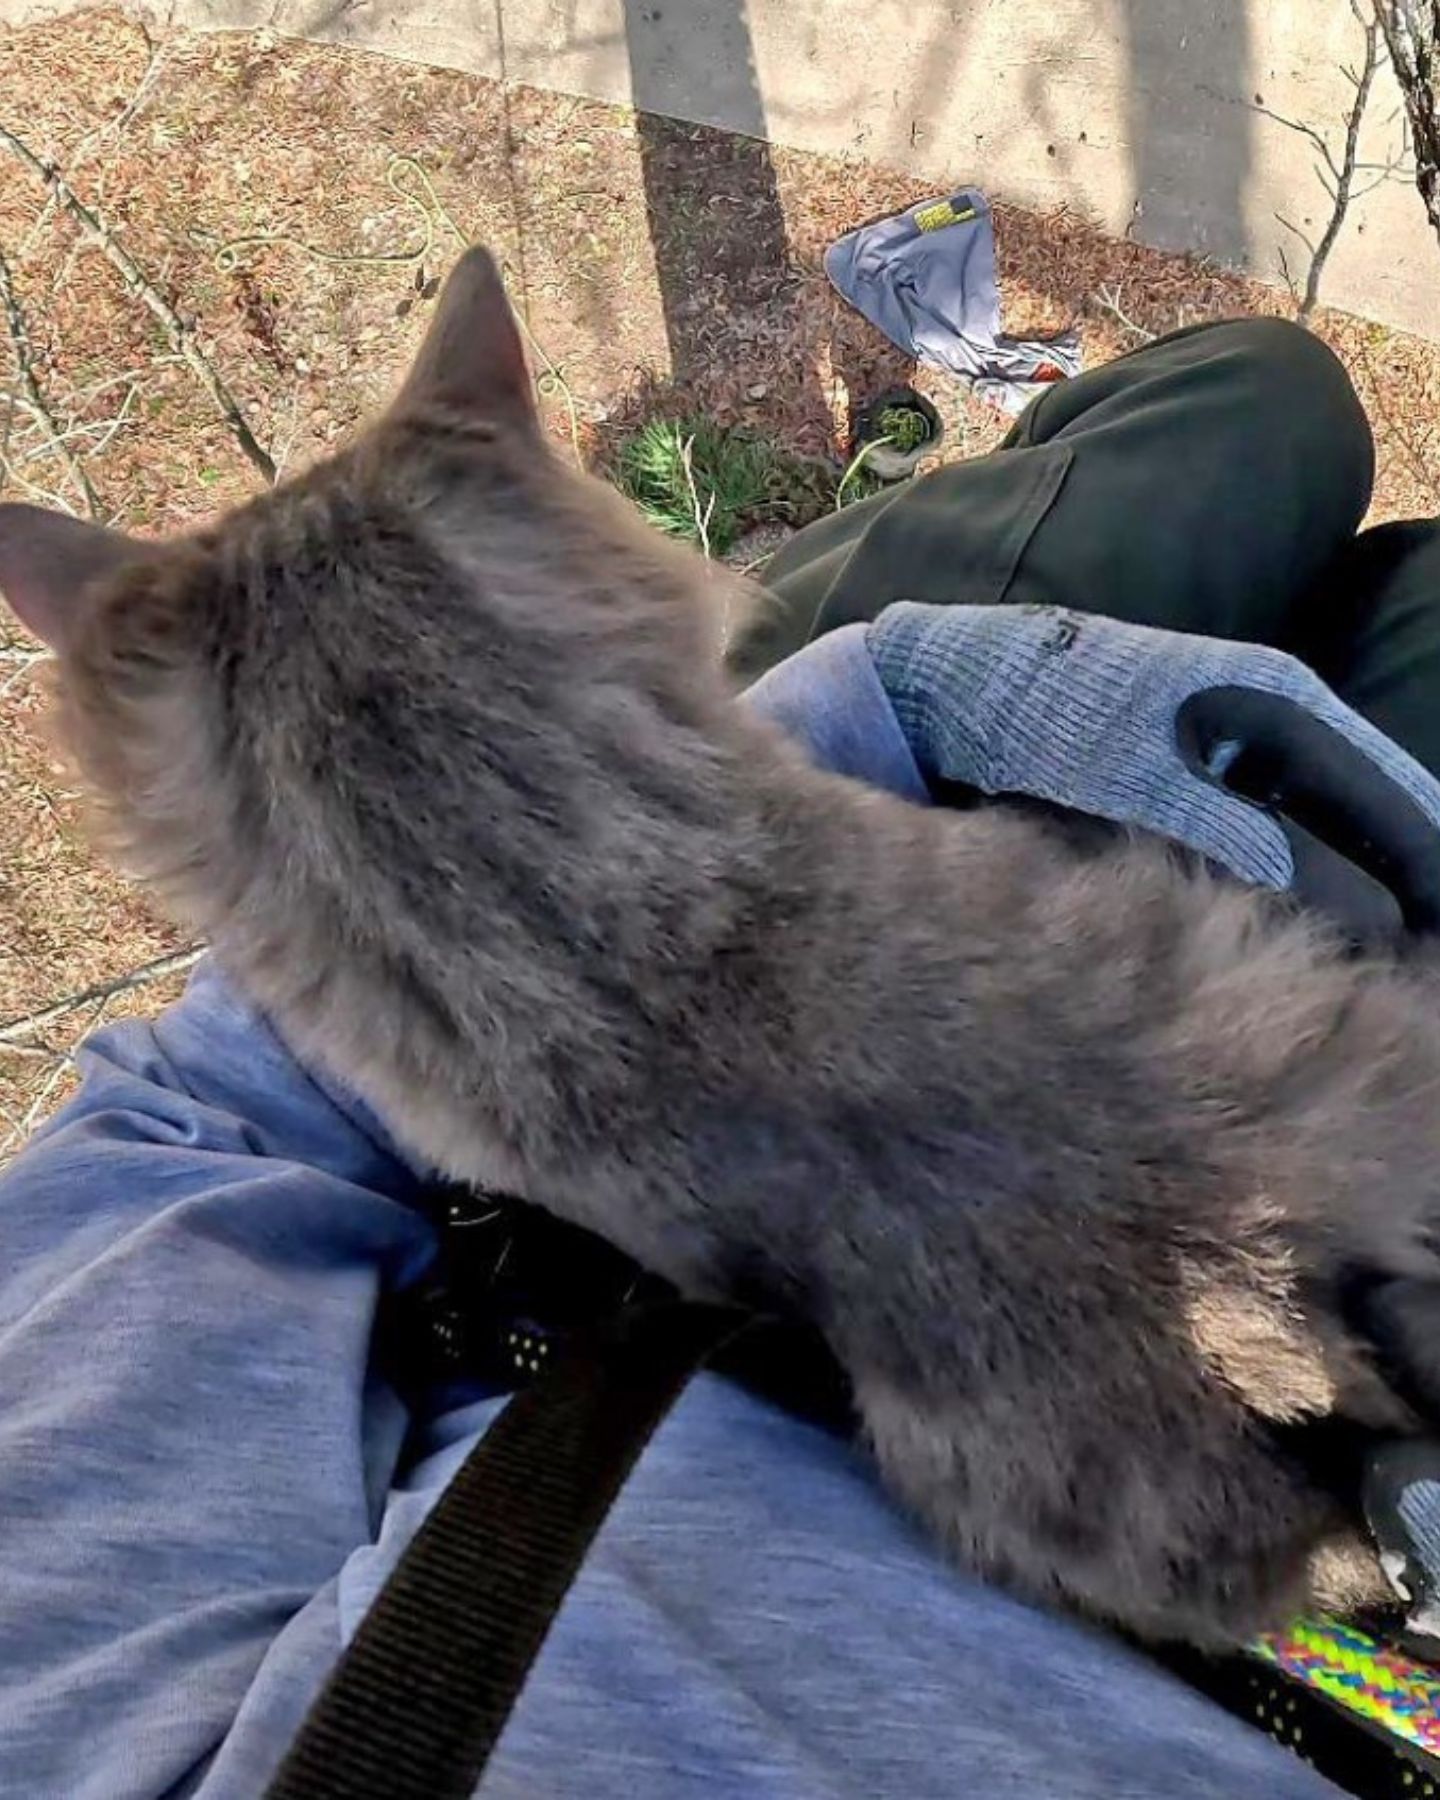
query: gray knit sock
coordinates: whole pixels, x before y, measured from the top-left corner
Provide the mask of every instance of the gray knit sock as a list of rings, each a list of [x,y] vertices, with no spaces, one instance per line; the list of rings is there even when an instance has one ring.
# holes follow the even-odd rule
[[[1440,826],[1440,784],[1407,754],[1342,703],[1298,660],[1266,648],[1124,624],[1098,616],[1038,607],[900,604],[889,607],[868,629],[868,643],[887,694],[923,773],[998,793],[1026,794],[1101,818],[1158,832],[1199,852],[1253,883],[1283,890],[1291,883],[1295,868],[1286,834],[1265,811],[1193,771],[1183,758],[1175,734],[1176,711],[1192,695],[1216,687],[1248,688],[1289,698],[1350,739]]]

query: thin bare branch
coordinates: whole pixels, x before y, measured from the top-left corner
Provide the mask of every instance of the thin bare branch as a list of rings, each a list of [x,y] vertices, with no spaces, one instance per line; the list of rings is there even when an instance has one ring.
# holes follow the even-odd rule
[[[0,683],[0,699],[4,698],[21,685],[38,665],[50,659],[50,651],[41,650],[32,652],[20,652],[13,658],[5,658],[14,664],[10,671]]]
[[[1379,63],[1379,29],[1374,20],[1362,20],[1357,9],[1356,15],[1364,27],[1364,60],[1347,121],[1344,148],[1337,177],[1331,217],[1320,239],[1311,262],[1298,315],[1302,321],[1308,319],[1318,300],[1319,288],[1325,265],[1343,227],[1353,195],[1360,131]]]
[[[127,391],[119,413],[112,418],[84,421],[72,425],[51,441],[44,442],[21,453],[17,461],[30,462],[55,454],[60,446],[67,445],[74,440],[94,437],[95,441],[88,446],[88,454],[92,459],[101,456],[120,431],[131,422],[130,412],[139,390],[139,383],[132,383]]]
[[[4,313],[18,378],[28,410],[36,421],[50,448],[58,455],[79,491],[92,518],[104,516],[102,504],[83,464],[67,442],[65,434],[50,409],[35,373],[33,355],[24,315],[14,285],[10,263],[0,250],[0,308]]]
[[[1353,188],[1350,200],[1355,201],[1368,195],[1395,178],[1396,170],[1390,170],[1375,175],[1373,179],[1363,185]]]
[[[1280,245],[1276,247],[1282,278],[1293,303],[1298,307],[1300,295],[1299,290],[1292,273],[1284,246]],[[1280,223],[1287,223],[1281,219]]]
[[[1313,260],[1316,251],[1316,246],[1313,240],[1299,227],[1283,215],[1276,213],[1275,218],[1277,223],[1294,235]],[[1299,293],[1297,288],[1296,294],[1297,306],[1299,303]]]
[[[93,1002],[108,1000],[116,995],[193,967],[205,953],[204,946],[199,946],[158,958],[109,981],[100,983],[65,997],[38,1011],[0,1025],[0,1046],[23,1041],[49,1024],[77,1009]]]
[[[708,504],[702,508],[693,466],[693,453],[694,439],[691,435],[681,446],[681,458],[690,498],[700,547],[704,556],[709,560],[712,555],[709,527],[715,509],[716,495],[712,489]]]
[[[283,475],[293,451],[298,434],[301,385],[297,376],[291,387],[289,411],[283,429],[279,430],[274,440],[274,456],[278,479]]]
[[[1092,297],[1092,303],[1110,316],[1142,342],[1154,342],[1159,334],[1138,324],[1124,312],[1119,292],[1102,285]]]
[[[1336,162],[1332,151],[1324,136],[1317,128],[1277,112],[1263,104],[1253,103],[1253,110],[1285,128],[1306,138],[1315,146],[1331,176],[1337,183],[1342,177],[1342,168]]]
[[[22,1119],[6,1109],[12,1127],[0,1142],[0,1161],[21,1147],[34,1129],[41,1123],[60,1084],[75,1065],[74,1047],[54,1054],[51,1068],[28,1097],[29,1103]],[[101,996],[81,1029],[81,1036],[87,1036],[102,1022],[110,996]]]
[[[1388,432],[1399,445],[1410,468],[1436,504],[1440,504],[1440,483],[1425,454],[1415,441],[1412,424],[1407,419],[1397,415],[1389,399],[1389,385],[1382,372],[1375,368],[1368,345],[1362,337],[1359,343],[1359,356],[1368,380],[1368,404],[1378,416]]]
[[[151,282],[122,243],[97,214],[77,197],[55,165],[38,156],[8,127],[0,123],[0,145],[9,150],[41,182],[60,210],[69,215],[112,264],[132,296],[140,300],[158,321],[174,349],[190,369],[229,428],[243,454],[268,482],[273,483],[277,474],[272,459],[256,439],[239,404],[201,348],[192,329]]]
[[[1316,177],[1331,203],[1330,215],[1318,240],[1313,242],[1293,222],[1277,214],[1277,221],[1303,244],[1311,257],[1297,305],[1297,320],[1307,324],[1317,304],[1323,272],[1342,230],[1352,202],[1359,197],[1355,187],[1360,133],[1380,60],[1380,26],[1362,11],[1361,0],[1351,0],[1351,9],[1364,32],[1364,55],[1360,70],[1343,69],[1353,88],[1353,99],[1344,120],[1345,132],[1343,148],[1338,158],[1320,131],[1304,122],[1291,119],[1259,104],[1256,110],[1316,145],[1324,164],[1315,168]],[[1282,255],[1282,269],[1293,294],[1296,289]]]
[[[86,133],[75,147],[68,159],[71,174],[94,155],[104,145],[120,137],[147,103],[168,56],[168,46],[154,44],[143,21],[135,18],[134,23],[144,38],[149,52],[147,65],[129,99],[118,114]],[[22,248],[27,253],[37,242],[51,220],[57,202],[53,194],[46,201]]]
[[[25,493],[31,501],[58,511],[74,514],[75,509],[72,503],[66,496],[29,479],[10,456],[0,450],[0,474],[9,484]]]

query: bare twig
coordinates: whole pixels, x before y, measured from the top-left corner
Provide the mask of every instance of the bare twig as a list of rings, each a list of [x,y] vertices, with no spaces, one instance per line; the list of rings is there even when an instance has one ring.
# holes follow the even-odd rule
[[[17,460],[24,462],[34,461],[56,454],[59,446],[66,445],[78,438],[86,438],[98,433],[102,435],[94,449],[104,449],[122,425],[128,422],[128,411],[137,389],[133,386],[123,403],[121,414],[114,418],[76,423],[59,432],[53,440],[49,439],[19,453]],[[18,401],[20,408],[36,418],[34,408],[26,401]]]
[[[25,1139],[40,1120],[51,1097],[65,1075],[74,1065],[73,1054],[66,1052],[57,1058],[53,1067],[30,1100],[26,1113],[19,1123],[0,1145],[0,1156],[5,1155]],[[97,1016],[87,1023],[87,1034],[100,1022]]]
[[[1313,260],[1316,253],[1316,242],[1291,220],[1284,215],[1277,212],[1274,216],[1277,222],[1295,237]],[[1294,292],[1298,306],[1300,295],[1297,286],[1290,278],[1287,266],[1286,271],[1287,283]]]
[[[301,395],[300,379],[296,377],[291,386],[289,411],[282,430],[278,429],[272,444],[278,479],[283,475],[295,446],[299,428],[299,411]]]
[[[23,1117],[18,1119],[6,1108],[11,1128],[0,1142],[0,1160],[20,1148],[42,1119],[57,1089],[67,1073],[75,1067],[74,1047],[53,1054],[53,1065],[28,1098],[29,1104]],[[102,1022],[110,996],[101,996],[81,1029],[81,1036],[88,1036]]]
[[[268,482],[274,482],[276,473],[272,459],[255,438],[241,408],[196,340],[195,334],[139,267],[129,252],[99,216],[77,197],[55,166],[35,154],[14,132],[0,123],[0,145],[10,150],[43,185],[58,207],[69,215],[114,267],[131,295],[141,301],[159,322],[171,344],[209,396],[246,457]]]
[[[1412,471],[1436,503],[1440,503],[1440,482],[1414,438],[1412,426],[1397,417],[1387,397],[1389,385],[1380,372],[1375,369],[1368,346],[1362,339],[1359,345],[1359,356],[1369,382],[1368,402],[1401,449]]]
[[[147,64],[128,101],[114,117],[101,123],[85,135],[70,158],[72,170],[95,153],[106,142],[122,135],[147,103],[169,54],[168,44],[155,42],[144,22],[137,18],[132,21],[143,39],[148,53]]]
[[[716,493],[712,490],[708,503],[702,510],[700,498],[693,467],[693,454],[694,438],[692,434],[681,446],[681,458],[691,502],[700,547],[704,556],[709,560],[712,555],[709,527],[716,504]]]
[[[13,459],[4,452],[0,450],[0,473],[9,483],[25,492],[32,501],[59,511],[73,514],[75,508],[66,497],[29,479],[21,470]]]
[[[110,418],[75,422],[64,430],[50,429],[59,422],[49,418],[27,398],[12,392],[6,396],[12,408],[27,415],[41,430],[41,441],[27,448],[8,451],[0,450],[0,461],[11,479],[35,492],[34,485],[21,473],[21,466],[60,454],[75,440],[94,438],[86,448],[86,458],[92,460],[102,456],[122,429],[132,423],[131,410],[140,390],[138,382],[131,382],[118,414]]]
[[[1292,301],[1298,308],[1300,293],[1291,271],[1285,249],[1283,244],[1276,247],[1282,278]],[[1295,228],[1277,214],[1277,219],[1290,230]]]
[[[1143,342],[1154,342],[1159,334],[1138,324],[1125,313],[1121,304],[1119,291],[1101,285],[1092,297],[1093,303],[1116,320],[1121,326]]]
[[[1277,221],[1304,245],[1311,259],[1298,297],[1296,318],[1307,324],[1318,301],[1323,272],[1342,230],[1352,202],[1360,196],[1354,183],[1358,172],[1381,169],[1380,181],[1394,171],[1391,165],[1361,164],[1358,159],[1360,131],[1380,60],[1380,28],[1376,21],[1362,10],[1362,0],[1351,0],[1351,9],[1364,33],[1364,54],[1359,72],[1344,70],[1355,91],[1346,116],[1344,146],[1338,158],[1318,129],[1257,104],[1256,110],[1314,144],[1322,160],[1315,173],[1331,202],[1330,215],[1318,240],[1312,242],[1294,223],[1277,214]],[[1292,293],[1296,291],[1288,266],[1282,257],[1282,269]]]
[[[71,174],[108,142],[121,136],[148,101],[168,55],[167,46],[155,44],[143,22],[138,19],[133,21],[144,38],[149,54],[147,65],[129,100],[117,115],[101,123],[83,136],[67,159]],[[22,247],[23,252],[29,252],[50,222],[57,203],[53,194],[47,200]]]
[[[1332,183],[1339,183],[1343,169],[1336,162],[1327,140],[1318,129],[1302,121],[1291,118],[1257,102],[1253,106],[1254,111],[1287,129],[1304,137],[1314,145],[1321,158],[1330,179],[1326,180],[1325,174],[1317,171],[1327,192],[1333,192]]]
[[[181,359],[176,355],[156,356],[144,367],[133,367],[75,390],[76,398],[88,402],[118,386],[133,386],[157,370],[175,366]]]
[[[10,263],[0,250],[0,308],[4,313],[18,377],[28,408],[50,446],[60,457],[69,475],[81,494],[91,517],[102,517],[102,504],[82,462],[70,447],[65,435],[50,409],[34,371],[33,355],[23,312],[15,289]]]
[[[1336,177],[1331,216],[1317,245],[1310,266],[1297,316],[1301,321],[1308,320],[1318,300],[1319,287],[1324,268],[1342,228],[1353,197],[1360,130],[1379,62],[1379,31],[1374,19],[1364,20],[1359,8],[1359,0],[1352,0],[1352,8],[1364,31],[1364,56],[1360,74],[1354,85],[1354,95],[1347,122],[1344,148]]]
[[[158,958],[107,982],[100,983],[63,998],[36,1012],[10,1021],[0,1026],[0,1046],[22,1041],[40,1029],[78,1008],[97,1001],[107,1001],[116,995],[145,985],[152,981],[189,969],[205,954],[203,945]]]
[[[4,698],[22,684],[36,666],[49,659],[51,652],[41,650],[30,652],[20,652],[4,659],[14,664],[10,672],[0,684],[0,699]]]
[[[88,454],[93,458],[98,458],[105,452],[121,430],[131,423],[130,412],[139,391],[139,384],[132,382],[125,395],[118,413],[112,419],[84,422],[74,426],[64,436],[66,441],[73,437],[86,436],[95,431],[101,434],[89,448]]]

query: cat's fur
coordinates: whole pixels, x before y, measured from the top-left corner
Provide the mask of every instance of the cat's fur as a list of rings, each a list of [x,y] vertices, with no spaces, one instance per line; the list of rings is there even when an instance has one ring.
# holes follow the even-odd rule
[[[62,727],[128,863],[201,931],[298,1048],[355,1084],[415,1152],[452,1176],[519,1192],[604,1235],[693,1294],[744,1294],[817,1323],[848,1371],[883,1478],[965,1562],[1023,1591],[1156,1636],[1225,1642],[1276,1622],[1309,1597],[1332,1551],[1370,1578],[1348,1512],[1304,1455],[1307,1420],[1410,1430],[1415,1421],[1345,1324],[1347,1294],[1378,1282],[1423,1340],[1440,1280],[1440,987],[1428,969],[1346,957],[1321,927],[1138,843],[1081,856],[1025,816],[920,810],[816,771],[730,697],[719,669],[704,565],[656,538],[609,491],[562,468],[544,452],[498,276],[473,252],[452,276],[420,360],[391,412],[350,450],[192,537],[145,547],[22,507],[0,508],[0,586],[59,649]]]

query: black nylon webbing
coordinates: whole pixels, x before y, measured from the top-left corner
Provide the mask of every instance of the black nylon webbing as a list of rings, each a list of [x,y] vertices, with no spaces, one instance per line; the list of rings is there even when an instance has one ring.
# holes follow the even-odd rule
[[[1435,1800],[1440,1791],[1440,1771],[1436,1759],[1276,1668],[1247,1654],[1212,1659],[1192,1650],[1171,1649],[1157,1659],[1220,1706],[1259,1729],[1306,1762],[1342,1792],[1362,1800]]]
[[[736,1309],[670,1301],[631,1312],[512,1400],[442,1495],[358,1629],[267,1792],[265,1800],[468,1800],[589,1546],[645,1445],[694,1370],[745,1327],[749,1316]]]
[[[848,1408],[810,1363],[804,1339],[776,1338],[768,1323],[738,1309],[668,1300],[627,1311],[601,1333],[582,1333],[574,1350],[512,1400],[444,1492],[369,1612],[307,1718],[264,1800],[470,1800],[548,1631],[604,1518],[655,1429],[695,1369],[713,1359],[726,1374],[785,1404],[776,1368],[797,1358],[808,1413],[819,1394],[823,1422],[839,1430]],[[1158,1659],[1231,1712],[1268,1731],[1345,1792],[1370,1800],[1419,1800],[1438,1791],[1434,1761],[1248,1657],[1207,1658],[1177,1649]]]

